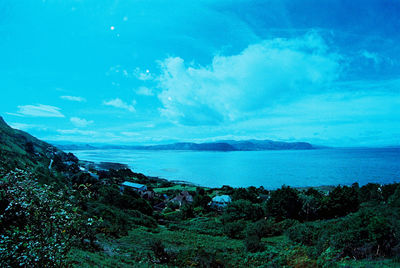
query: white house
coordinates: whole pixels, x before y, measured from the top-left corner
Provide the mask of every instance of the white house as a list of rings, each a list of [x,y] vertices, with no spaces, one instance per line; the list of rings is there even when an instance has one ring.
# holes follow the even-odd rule
[[[221,196],[216,196],[212,199],[211,203],[211,207],[219,208],[223,208],[227,206],[228,204],[232,202],[231,197],[228,195],[219,195]]]

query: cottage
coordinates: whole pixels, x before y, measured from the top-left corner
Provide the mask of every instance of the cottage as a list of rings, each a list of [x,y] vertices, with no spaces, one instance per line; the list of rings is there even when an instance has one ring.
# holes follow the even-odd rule
[[[232,202],[231,197],[228,195],[221,195],[219,196],[215,196],[212,200],[210,206],[219,209],[221,209],[225,207],[230,203]]]
[[[136,183],[133,183],[131,182],[126,181],[121,184],[121,188],[122,192],[125,188],[128,188],[136,191],[143,192],[147,191],[147,186],[145,185],[140,184]]]
[[[155,192],[151,190],[146,190],[148,191],[141,191],[141,197],[145,199],[148,199],[149,200],[154,198],[155,196]]]
[[[180,207],[181,206],[188,203],[192,203],[193,201],[193,196],[187,191],[182,191],[181,193],[176,196],[172,199],[171,198],[171,202],[177,203]]]

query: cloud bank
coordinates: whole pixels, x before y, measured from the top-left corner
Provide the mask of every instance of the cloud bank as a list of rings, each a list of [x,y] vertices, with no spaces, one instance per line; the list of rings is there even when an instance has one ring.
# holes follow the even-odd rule
[[[325,91],[339,76],[341,58],[337,53],[331,52],[324,40],[318,34],[309,34],[300,38],[288,39],[278,38],[261,42],[249,46],[237,55],[229,56],[216,55],[208,66],[197,66],[193,64],[186,64],[182,58],[176,57],[170,57],[161,62],[162,74],[158,77],[159,85],[161,92],[158,96],[163,106],[160,110],[162,115],[174,122],[185,125],[200,125],[217,124],[228,121],[234,121],[249,115],[253,115],[278,103],[283,103],[309,95]]]
[[[111,106],[117,108],[124,109],[130,112],[135,112],[136,110],[134,106],[126,103],[120,99],[118,98],[108,101],[104,101],[103,104],[107,106]]]

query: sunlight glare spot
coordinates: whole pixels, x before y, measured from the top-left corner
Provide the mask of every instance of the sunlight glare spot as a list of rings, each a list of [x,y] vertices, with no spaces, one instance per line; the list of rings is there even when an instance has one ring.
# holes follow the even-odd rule
[[[116,27],[112,26],[109,28],[113,31],[115,28]]]

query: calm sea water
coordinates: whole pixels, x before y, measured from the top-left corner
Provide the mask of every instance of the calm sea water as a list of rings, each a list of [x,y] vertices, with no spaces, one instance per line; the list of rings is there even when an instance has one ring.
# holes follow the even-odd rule
[[[295,151],[265,151],[243,152],[204,152],[182,151],[146,151],[124,150],[81,150],[72,152],[81,159],[97,162],[105,161],[110,162],[117,162],[127,164],[133,170],[147,175],[161,177],[171,180],[182,180],[205,186],[214,187],[229,185],[237,187],[258,186],[263,186],[268,189],[277,188],[284,184],[295,187],[346,184],[357,182],[361,185],[371,182],[383,183],[391,183],[395,181],[400,181],[400,149],[388,149],[330,149]]]

